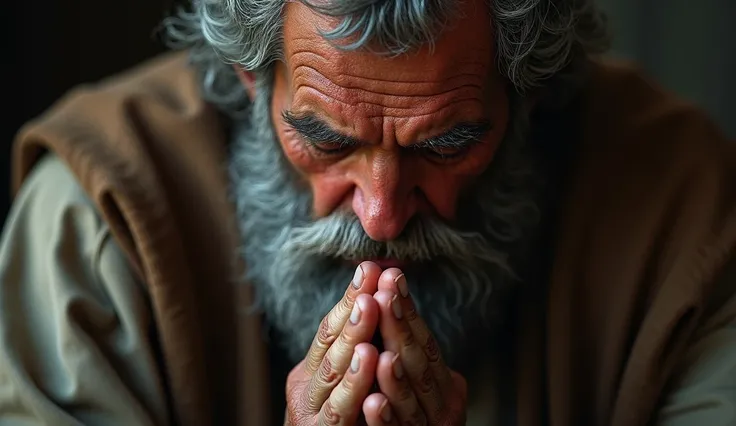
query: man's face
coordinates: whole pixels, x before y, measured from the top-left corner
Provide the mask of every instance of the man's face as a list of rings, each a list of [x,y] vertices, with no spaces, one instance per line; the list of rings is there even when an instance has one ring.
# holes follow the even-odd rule
[[[352,211],[359,219],[366,234],[375,241],[389,241],[399,237],[409,220],[419,214],[435,216],[451,223],[456,219],[458,200],[470,183],[488,167],[505,132],[508,119],[508,104],[502,80],[495,74],[493,40],[488,8],[482,0],[463,3],[459,21],[452,23],[432,49],[428,46],[416,52],[391,57],[364,51],[345,51],[331,45],[318,31],[331,29],[335,23],[298,2],[290,2],[284,10],[284,62],[276,67],[271,118],[286,157],[311,188],[314,218],[326,217],[337,211]],[[388,259],[385,266],[402,259]]]
[[[249,281],[255,284],[257,300],[294,361],[302,358],[310,345],[320,320],[342,296],[358,262],[371,259],[383,267],[398,266],[404,271],[417,308],[439,342],[446,360],[462,359],[474,341],[495,327],[505,291],[515,279],[508,251],[526,238],[535,218],[534,165],[526,151],[527,118],[516,97],[509,107],[504,80],[496,75],[490,13],[483,0],[463,2],[459,15],[432,47],[392,57],[366,51],[344,51],[329,44],[319,32],[332,29],[335,23],[297,2],[288,2],[284,17],[284,62],[276,65],[273,81],[264,77],[254,97],[249,119],[236,127],[231,169]]]

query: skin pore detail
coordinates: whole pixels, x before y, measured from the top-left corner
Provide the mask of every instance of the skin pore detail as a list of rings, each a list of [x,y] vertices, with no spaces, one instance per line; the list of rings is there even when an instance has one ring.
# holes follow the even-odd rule
[[[321,96],[349,107],[359,108],[367,117],[376,116],[396,118],[406,118],[439,114],[444,109],[461,102],[478,103],[468,108],[483,107],[483,100],[479,95],[483,93],[483,67],[473,63],[472,72],[463,72],[445,77],[431,78],[432,71],[428,72],[429,78],[420,74],[413,76],[396,76],[397,79],[388,79],[392,74],[377,77],[349,74],[350,70],[346,70],[331,79],[326,76],[331,70],[323,72],[319,69],[325,67],[346,68],[336,64],[330,64],[328,59],[312,52],[296,52],[290,56],[289,62],[297,65],[291,70],[293,85],[292,89],[297,96],[301,90],[314,90],[316,96]]]
[[[313,194],[313,215],[319,219],[341,209],[353,210],[370,237],[383,242],[397,237],[411,218],[422,212],[451,222],[455,219],[458,200],[464,189],[488,167],[505,132],[508,119],[508,102],[505,84],[494,69],[492,43],[470,43],[480,37],[492,38],[488,19],[465,19],[462,26],[450,24],[432,48],[424,47],[402,56],[382,56],[366,50],[344,51],[323,38],[317,29],[329,26],[329,20],[300,3],[289,3],[284,9],[284,61],[276,64],[271,118],[286,157],[308,184]],[[479,7],[479,2],[467,2],[463,7],[465,16],[483,15],[469,9]]]

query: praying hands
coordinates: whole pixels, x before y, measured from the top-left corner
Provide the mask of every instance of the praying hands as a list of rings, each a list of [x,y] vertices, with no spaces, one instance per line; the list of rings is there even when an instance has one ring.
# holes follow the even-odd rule
[[[357,268],[353,281],[346,291],[344,296],[322,321],[307,356],[291,372],[287,380],[287,403],[286,424],[292,426],[315,425],[352,425],[357,423],[362,413],[368,426],[391,425],[464,425],[467,388],[465,379],[445,366],[435,340],[422,319],[417,314],[403,273],[397,267],[382,271],[375,263],[365,262]],[[385,351],[381,353],[370,343],[377,328],[384,341]],[[381,392],[371,393],[374,381]]]

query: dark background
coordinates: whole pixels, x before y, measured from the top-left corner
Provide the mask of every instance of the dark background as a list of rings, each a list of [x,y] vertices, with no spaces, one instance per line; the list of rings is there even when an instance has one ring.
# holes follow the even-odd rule
[[[9,2],[12,6],[1,6],[0,15],[4,42],[0,49],[0,78],[3,86],[1,100],[3,105],[0,124],[0,223],[4,222],[10,202],[9,187],[9,154],[13,136],[23,123],[41,113],[71,87],[82,82],[98,80],[163,51],[163,47],[155,31],[161,20],[174,5],[174,0],[128,0],[124,1],[88,0],[38,0],[23,2]]]
[[[3,44],[0,48],[0,77],[3,108],[0,123],[0,224],[4,221],[9,204],[9,167],[8,156],[13,136],[22,124],[40,113],[71,87],[84,81],[93,81],[128,67],[164,50],[154,32],[159,22],[175,5],[176,0],[137,0],[117,1],[83,0],[37,0],[1,6],[0,19]],[[705,108],[723,127],[730,136],[736,136],[736,0],[598,0],[609,13],[615,37],[614,50],[617,55],[636,60],[664,85]]]

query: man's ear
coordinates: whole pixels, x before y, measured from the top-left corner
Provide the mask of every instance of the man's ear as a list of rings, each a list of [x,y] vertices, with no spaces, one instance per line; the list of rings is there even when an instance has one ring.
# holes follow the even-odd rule
[[[234,69],[239,79],[245,88],[251,101],[255,98],[255,90],[256,92],[255,83],[255,76],[252,72],[244,70],[242,67],[237,64],[233,64]]]

